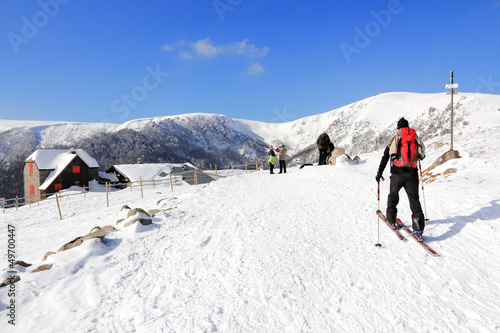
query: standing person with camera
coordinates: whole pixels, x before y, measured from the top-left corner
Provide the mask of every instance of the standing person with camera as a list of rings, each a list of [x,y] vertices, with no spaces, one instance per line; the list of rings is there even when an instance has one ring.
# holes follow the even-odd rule
[[[269,150],[267,154],[269,156],[268,160],[268,164],[270,168],[270,174],[274,174],[273,170],[276,162],[276,155],[274,151],[274,149],[272,145],[270,145]]]
[[[286,173],[286,154],[287,150],[284,145],[280,145],[276,150],[279,154],[280,171],[279,174],[284,173]]]

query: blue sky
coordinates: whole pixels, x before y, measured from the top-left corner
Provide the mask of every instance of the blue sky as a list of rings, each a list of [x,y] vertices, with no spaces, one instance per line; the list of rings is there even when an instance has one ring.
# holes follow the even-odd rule
[[[0,119],[27,120],[50,120],[122,123],[132,119],[197,112],[224,114],[231,117],[280,123],[328,111],[383,92],[403,91],[423,93],[444,92],[452,69],[460,91],[500,94],[500,0],[483,1],[423,0],[358,1],[296,0],[152,0],[148,1],[116,0],[101,1],[91,0],[5,0],[0,2]]]

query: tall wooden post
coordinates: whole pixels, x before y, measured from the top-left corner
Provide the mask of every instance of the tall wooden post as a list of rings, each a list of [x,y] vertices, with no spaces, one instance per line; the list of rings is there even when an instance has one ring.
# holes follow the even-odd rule
[[[460,158],[459,151],[454,150],[453,143],[453,120],[454,116],[453,111],[453,95],[458,93],[458,83],[454,83],[453,70],[450,73],[450,84],[446,84],[445,87],[447,89],[451,89],[451,91],[447,91],[446,94],[451,96],[451,108],[450,106],[451,112],[451,130],[450,128],[451,135],[450,146],[450,150],[446,152],[442,155],[435,161],[431,167],[434,167],[442,164],[451,159]]]
[[[172,174],[170,171],[169,176],[170,174],[170,179],[171,189],[173,193],[173,185],[172,178]]]
[[[450,150],[453,150],[453,117],[454,119],[453,110],[453,87],[451,90],[451,141]],[[453,69],[450,73],[450,83],[453,84]]]
[[[143,198],[143,190],[142,181],[142,177],[140,177],[140,184],[141,194],[141,198]]]
[[[60,206],[58,197],[58,193],[55,193],[55,195],[57,206],[60,219],[61,220],[62,220],[62,216],[60,208]]]
[[[452,89],[446,93],[451,95],[451,134],[450,151],[453,151],[453,117],[454,119],[453,110],[453,95],[458,93],[458,91],[453,89],[458,88],[458,84],[454,83],[453,73],[453,69],[451,72],[450,70],[450,84],[446,84],[446,89]]]

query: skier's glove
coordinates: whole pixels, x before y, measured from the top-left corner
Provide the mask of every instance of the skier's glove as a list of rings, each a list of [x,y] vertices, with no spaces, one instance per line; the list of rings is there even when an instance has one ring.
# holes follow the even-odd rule
[[[381,178],[383,181],[382,173],[380,172],[378,172],[375,178],[377,182],[380,182]]]

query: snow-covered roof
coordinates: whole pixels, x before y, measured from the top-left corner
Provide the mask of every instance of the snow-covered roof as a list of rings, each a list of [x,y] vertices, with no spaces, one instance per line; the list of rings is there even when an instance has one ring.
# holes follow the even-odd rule
[[[62,165],[66,166],[78,155],[86,165],[90,168],[98,168],[99,166],[96,160],[87,153],[82,149],[62,150],[45,149],[41,149],[36,151],[29,156],[25,161],[33,160],[37,165],[39,170],[45,170],[56,169]]]
[[[96,160],[89,155],[82,149],[62,150],[52,150],[44,149],[42,150],[38,150],[29,156],[24,162],[32,160],[37,164],[39,170],[53,170],[38,189],[46,190],[50,185],[58,176],[73,160],[78,155],[89,168],[98,168],[99,166]]]
[[[104,172],[100,171],[99,170],[98,175],[101,179],[108,180],[112,182],[119,182],[119,180],[115,174],[114,172]]]
[[[144,180],[161,179],[167,177],[173,167],[182,167],[184,164],[194,169],[194,166],[189,163],[176,164],[168,163],[147,163],[145,164],[129,164],[113,165],[112,169],[113,168],[120,173],[128,178],[131,182],[139,181],[140,179]]]

